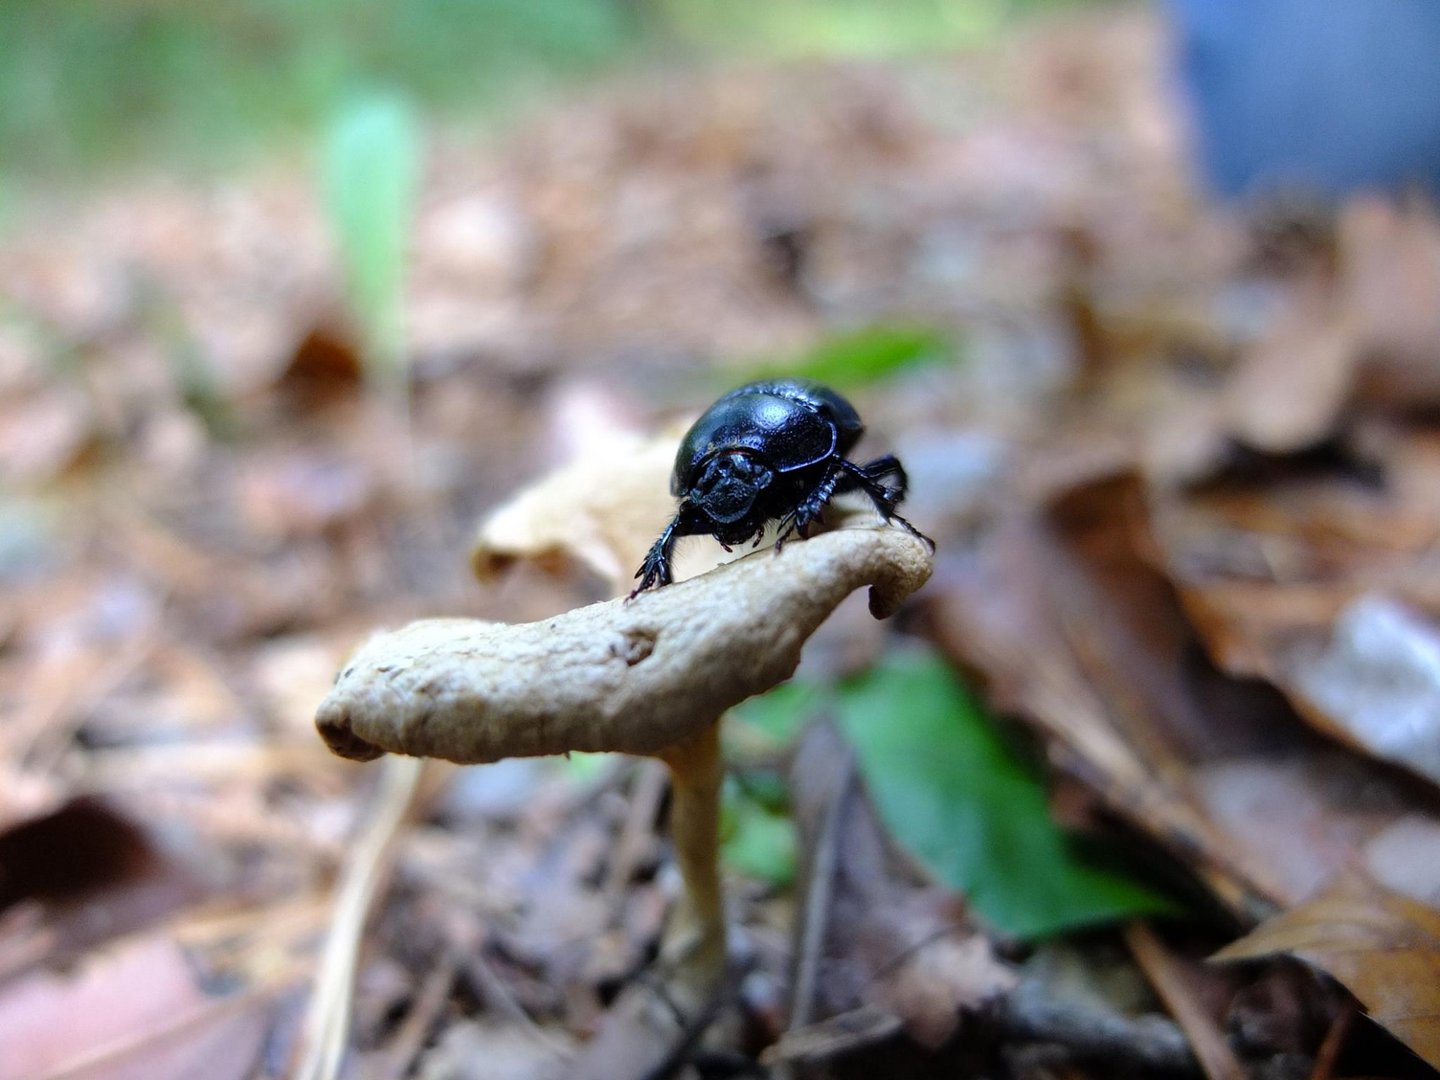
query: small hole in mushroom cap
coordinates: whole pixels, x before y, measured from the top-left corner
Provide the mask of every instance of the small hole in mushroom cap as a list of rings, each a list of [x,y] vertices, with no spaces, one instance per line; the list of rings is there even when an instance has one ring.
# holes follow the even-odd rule
[[[628,666],[635,666],[649,657],[653,652],[657,638],[656,632],[650,628],[641,629],[628,629],[623,633],[621,641],[615,646],[615,654],[624,660]]]

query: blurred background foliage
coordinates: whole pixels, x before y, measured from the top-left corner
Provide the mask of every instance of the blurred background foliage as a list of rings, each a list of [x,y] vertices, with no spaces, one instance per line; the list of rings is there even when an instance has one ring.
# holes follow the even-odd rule
[[[491,117],[520,99],[638,55],[674,56],[722,50],[762,54],[888,54],[982,44],[1033,9],[1072,5],[1075,0],[785,0],[754,6],[707,0],[276,0],[182,3],[175,0],[11,0],[5,6],[0,44],[0,141],[6,148],[1,168],[9,181],[45,181],[160,157],[222,166],[279,141],[308,138],[358,85],[384,85],[453,120]]]

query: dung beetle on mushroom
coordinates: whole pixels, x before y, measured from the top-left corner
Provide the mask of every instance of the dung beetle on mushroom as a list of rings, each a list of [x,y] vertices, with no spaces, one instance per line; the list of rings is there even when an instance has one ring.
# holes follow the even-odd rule
[[[933,548],[934,543],[895,511],[907,492],[908,478],[898,458],[888,454],[861,466],[845,456],[859,440],[865,428],[852,404],[834,390],[804,378],[755,381],[724,394],[697,420],[681,441],[671,481],[671,493],[681,500],[675,517],[663,530],[635,575],[641,582],[630,595],[672,582],[671,560],[676,539],[686,535],[711,535],[727,549],[753,539],[758,544],[768,523],[778,520],[777,553],[793,533],[804,538],[833,496],[853,491],[865,492],[885,522],[894,522]]]

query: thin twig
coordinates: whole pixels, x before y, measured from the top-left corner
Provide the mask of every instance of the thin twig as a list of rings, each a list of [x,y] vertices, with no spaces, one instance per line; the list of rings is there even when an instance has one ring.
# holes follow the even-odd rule
[[[376,803],[356,842],[338,888],[336,906],[305,1024],[301,1061],[294,1080],[335,1080],[343,1060],[350,1029],[352,999],[362,932],[372,904],[388,874],[392,861],[394,840],[415,796],[424,762],[414,758],[390,757],[384,761]]]
[[[1206,1076],[1211,1080],[1245,1080],[1246,1073],[1233,1053],[1216,1023],[1206,1012],[1189,985],[1177,961],[1146,923],[1136,921],[1127,926],[1124,935],[1125,942],[1157,994],[1185,1033]]]
[[[644,760],[639,763],[630,797],[627,816],[614,846],[614,854],[610,861],[602,891],[617,911],[627,901],[626,889],[655,834],[655,827],[660,806],[668,789],[668,777],[665,767],[658,761]]]
[[[694,1014],[686,1018],[678,1038],[672,1043],[664,1057],[641,1075],[637,1080],[667,1080],[691,1058],[701,1038],[719,1016],[725,1003],[735,1000],[744,971],[741,964],[731,964],[722,980],[714,985],[708,997]]]
[[[476,950],[468,959],[463,971],[471,989],[487,1008],[540,1043],[559,1053],[563,1053],[564,1046],[533,1019],[484,955],[483,950]]]
[[[813,1016],[820,964],[833,899],[836,869],[839,862],[839,825],[845,811],[845,802],[853,787],[853,772],[848,761],[848,750],[844,778],[826,810],[819,836],[815,838],[815,847],[806,886],[801,937],[798,942],[791,1007],[787,1027],[792,1030],[809,1024]]]
[[[1353,999],[1348,999],[1344,1003],[1331,1025],[1317,1053],[1316,1059],[1309,1080],[1331,1080],[1340,1053],[1352,1028],[1358,1013],[1358,1007]]]
[[[447,949],[440,962],[423,981],[413,1004],[384,1052],[367,1071],[367,1080],[398,1080],[406,1074],[420,1052],[426,1037],[433,1028],[450,995],[459,967],[459,960],[454,951]]]
[[[1076,1059],[1129,1065],[1193,1076],[1201,1074],[1184,1032],[1170,1019],[1156,1015],[1133,1019],[1098,1008],[1056,999],[1024,986],[1006,999],[995,1020],[1002,1037],[1022,1042],[1053,1044],[1067,1049]]]

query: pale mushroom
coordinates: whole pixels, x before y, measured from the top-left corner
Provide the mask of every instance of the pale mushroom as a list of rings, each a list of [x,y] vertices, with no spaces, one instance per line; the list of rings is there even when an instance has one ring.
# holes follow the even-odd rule
[[[711,993],[726,970],[726,938],[717,855],[721,767],[717,723],[726,709],[791,677],[805,641],[849,593],[868,584],[870,611],[884,619],[931,576],[933,556],[924,543],[896,528],[851,527],[789,544],[778,555],[768,548],[683,582],[642,595],[635,601],[608,600],[531,624],[503,624],[461,619],[429,619],[372,638],[353,657],[316,713],[319,732],[333,752],[360,761],[391,753],[436,757],[467,764],[572,751],[613,751],[658,757],[668,765],[673,779],[671,826],[685,893],[665,932],[660,958],[672,970],[671,992],[680,1006],[695,1008]]]

